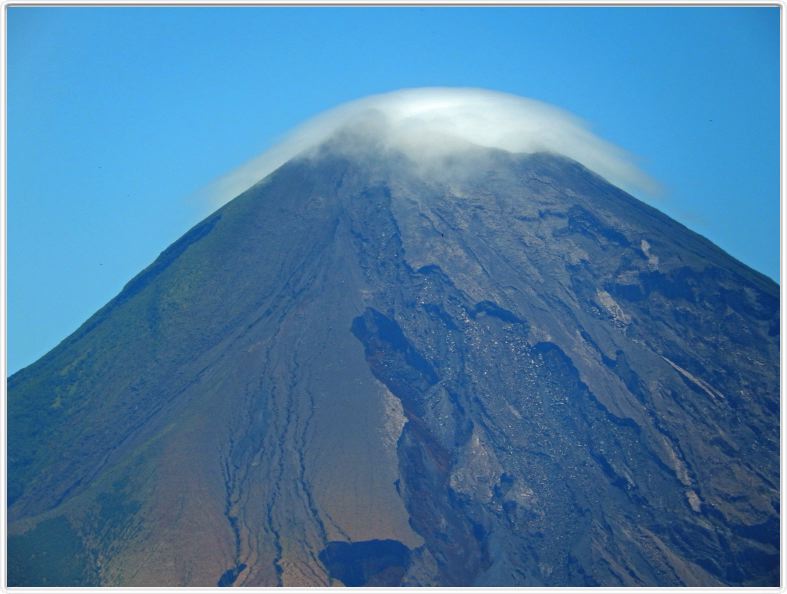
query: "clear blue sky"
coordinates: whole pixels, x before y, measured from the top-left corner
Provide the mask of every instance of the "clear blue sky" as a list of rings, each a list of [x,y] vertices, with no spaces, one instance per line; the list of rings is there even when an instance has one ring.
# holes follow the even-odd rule
[[[73,331],[174,240],[208,213],[206,205],[190,198],[212,180],[264,150],[294,125],[332,106],[370,94],[417,86],[474,86],[535,98],[568,110],[589,122],[596,133],[637,155],[642,168],[664,186],[664,196],[647,201],[709,238],[740,260],[779,280],[779,8],[262,8],[34,8],[8,9],[7,113],[8,117],[8,373],[33,362]]]

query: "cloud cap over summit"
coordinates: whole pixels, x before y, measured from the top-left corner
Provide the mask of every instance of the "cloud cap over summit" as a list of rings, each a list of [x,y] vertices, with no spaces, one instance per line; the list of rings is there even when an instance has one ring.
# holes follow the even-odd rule
[[[593,134],[585,122],[569,113],[543,102],[506,93],[474,88],[429,87],[402,90],[371,96],[347,103],[318,115],[297,128],[278,144],[215,182],[209,192],[216,202],[224,203],[250,187],[292,158],[317,147],[343,131],[348,142],[345,148],[353,149],[352,139],[372,139],[385,148],[397,150],[422,163],[460,151],[469,144],[517,153],[551,152],[563,155],[579,162],[616,185],[634,193],[656,193],[658,185],[635,165],[632,155]]]

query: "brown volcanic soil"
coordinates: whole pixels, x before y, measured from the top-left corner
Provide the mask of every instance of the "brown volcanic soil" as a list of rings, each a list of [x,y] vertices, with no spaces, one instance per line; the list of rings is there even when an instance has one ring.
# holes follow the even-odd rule
[[[734,260],[709,242],[574,163],[558,156],[472,151],[447,163],[437,178],[391,155],[350,159],[327,148],[310,159],[294,160],[190,230],[61,345],[9,379],[9,585],[324,585],[351,582],[370,585],[778,585],[779,286]]]

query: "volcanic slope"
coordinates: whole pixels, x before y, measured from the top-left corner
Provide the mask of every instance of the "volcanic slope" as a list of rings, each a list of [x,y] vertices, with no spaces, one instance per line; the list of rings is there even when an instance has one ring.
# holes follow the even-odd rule
[[[190,230],[55,350],[8,379],[9,585],[342,585],[777,585],[779,581],[779,293],[777,284],[731,258],[713,244],[572,161],[556,155],[470,149],[443,162],[436,176],[398,154],[348,155],[328,144],[308,157],[292,160]]]

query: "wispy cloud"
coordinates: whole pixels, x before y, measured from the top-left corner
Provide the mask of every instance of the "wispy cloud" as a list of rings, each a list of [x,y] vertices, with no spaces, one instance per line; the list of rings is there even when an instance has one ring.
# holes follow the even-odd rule
[[[447,156],[470,143],[517,153],[553,152],[572,158],[613,183],[633,193],[656,193],[658,185],[637,167],[628,153],[593,134],[584,122],[567,112],[542,102],[503,93],[471,88],[419,88],[366,97],[326,112],[300,126],[277,145],[216,181],[208,192],[217,203],[226,202],[265,177],[292,158],[319,146],[341,131],[352,132],[346,138],[371,137],[383,147],[401,151],[419,162]]]

